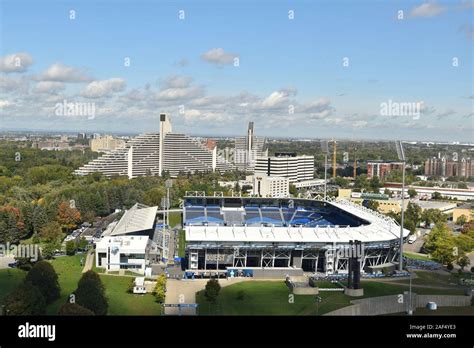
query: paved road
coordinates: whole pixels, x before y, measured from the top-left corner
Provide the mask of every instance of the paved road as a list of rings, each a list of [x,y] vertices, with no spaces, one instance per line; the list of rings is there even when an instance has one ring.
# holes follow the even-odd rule
[[[15,261],[14,256],[0,256],[0,269],[10,268],[8,266],[8,264],[13,262]]]
[[[84,273],[92,269],[93,265],[94,257],[94,250],[91,249],[87,254],[86,259],[84,265],[84,269],[83,267],[82,273]]]

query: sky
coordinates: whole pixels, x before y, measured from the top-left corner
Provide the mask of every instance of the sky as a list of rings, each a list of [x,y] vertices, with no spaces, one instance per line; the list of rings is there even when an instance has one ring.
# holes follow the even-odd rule
[[[254,121],[256,134],[271,137],[453,141],[474,141],[473,113],[473,55],[474,41],[473,0],[432,1],[380,0],[204,1],[85,0],[77,1],[33,0],[0,0],[0,130],[16,129],[138,133],[158,131],[159,113],[168,113],[173,125],[173,131],[196,135],[242,135],[249,121]]]

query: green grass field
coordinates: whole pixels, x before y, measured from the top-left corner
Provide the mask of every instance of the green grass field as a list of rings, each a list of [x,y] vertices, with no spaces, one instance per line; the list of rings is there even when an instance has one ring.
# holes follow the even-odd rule
[[[129,276],[115,276],[99,275],[106,288],[106,295],[109,301],[109,315],[160,315],[162,312],[162,308],[155,300],[154,296],[150,294],[140,295],[131,294],[127,293],[128,286],[133,277]],[[84,255],[60,257],[50,261],[57,272],[61,289],[60,298],[48,306],[47,311],[47,315],[56,315],[62,304],[66,302],[72,292],[77,288],[77,284],[82,274],[82,267],[79,262]],[[26,272],[18,269],[2,269],[0,272],[0,304],[3,304],[5,299],[24,279]]]
[[[199,304],[198,311],[199,315],[321,315],[349,305],[352,299],[358,299],[349,297],[340,292],[320,292],[319,296],[323,299],[319,306],[315,300],[315,295],[295,295],[293,304],[289,300],[290,291],[283,281],[250,281],[235,284],[222,288],[218,298],[215,304],[209,303],[206,299],[203,291],[196,293],[196,299]],[[364,290],[364,297],[372,297],[401,294],[409,288],[405,286],[367,281],[362,283]],[[438,294],[463,295],[463,290],[442,290],[426,288],[417,288],[412,290],[420,294]],[[334,287],[337,285],[326,282],[319,282],[318,287],[323,288]],[[243,299],[239,299],[239,293],[244,292]]]
[[[314,315],[326,313],[342,307],[350,305],[350,298],[339,292],[320,292],[322,302],[318,305],[315,300],[315,296],[305,295],[294,295],[294,302],[291,304],[290,292],[284,281],[251,281],[249,282],[242,282],[222,288],[216,304],[210,304],[206,299],[203,291],[196,293],[197,304],[199,303],[198,311],[199,315]],[[244,294],[244,298],[240,301],[237,296],[242,290]]]
[[[86,254],[80,255],[59,257],[50,261],[56,272],[58,274],[59,282],[61,289],[60,298],[48,306],[47,310],[47,314],[56,315],[59,309],[68,299],[71,293],[77,288],[77,284],[81,276],[83,267],[80,265],[80,261],[83,257],[85,260]]]
[[[141,295],[136,295],[127,293],[128,285],[133,278],[129,276],[113,276],[99,275],[106,288],[106,295],[109,300],[109,315],[157,315],[161,314],[161,306],[154,302],[154,298],[151,294]],[[50,261],[58,274],[61,291],[61,297],[49,306],[46,313],[53,315],[57,313],[61,305],[66,302],[70,294],[77,288],[77,284],[82,275],[82,267],[79,260],[86,255],[78,255],[74,256],[62,257]]]
[[[125,277],[101,275],[100,277],[106,288],[106,293],[109,303],[109,308],[108,315],[161,315],[162,311],[161,305],[155,302],[155,297],[151,294],[143,294],[145,295],[131,294],[127,293],[128,286],[133,278],[129,277]]]
[[[417,277],[412,279],[412,284],[419,285],[433,286],[448,287],[457,287],[459,284],[459,279],[457,275],[451,274],[441,274],[433,272],[419,271],[414,271]],[[399,282],[408,284],[410,280],[403,280]]]
[[[428,261],[432,260],[427,256],[421,255],[416,253],[404,252],[403,254],[405,257],[418,260]]]
[[[184,258],[185,256],[185,249],[186,245],[185,234],[185,230],[180,230],[179,233],[179,237],[178,241],[179,245],[178,254],[179,257]]]
[[[175,227],[177,225],[181,225],[181,213],[179,212],[170,212],[169,215],[169,224],[171,227]]]

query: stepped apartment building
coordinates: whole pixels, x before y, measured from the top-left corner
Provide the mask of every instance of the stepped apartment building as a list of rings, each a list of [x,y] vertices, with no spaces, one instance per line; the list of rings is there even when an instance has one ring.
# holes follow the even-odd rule
[[[217,147],[210,148],[206,143],[187,135],[173,132],[169,118],[164,114],[160,114],[160,133],[150,133],[142,134],[128,141],[125,146],[105,154],[76,170],[74,174],[85,175],[95,172],[100,172],[107,176],[120,175],[125,175],[131,178],[140,176],[153,175],[161,176],[163,172],[168,172],[172,177],[181,172],[190,173],[208,171],[225,171],[234,169],[234,165],[217,154]]]

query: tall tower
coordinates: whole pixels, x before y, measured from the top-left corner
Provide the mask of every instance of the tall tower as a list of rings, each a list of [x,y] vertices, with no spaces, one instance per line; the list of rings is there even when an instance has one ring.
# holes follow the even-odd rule
[[[160,119],[159,140],[159,176],[162,176],[163,171],[164,143],[164,139],[167,133],[173,132],[172,131],[172,127],[168,117],[164,114],[160,114]]]
[[[337,141],[333,140],[333,161],[332,165],[333,169],[333,179],[337,178],[336,177],[336,142]]]

